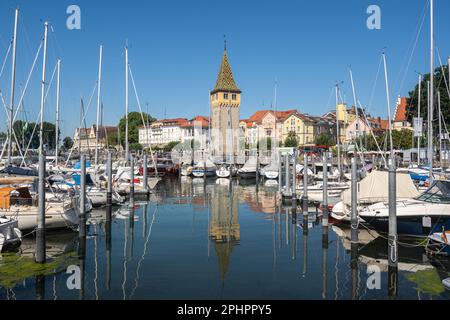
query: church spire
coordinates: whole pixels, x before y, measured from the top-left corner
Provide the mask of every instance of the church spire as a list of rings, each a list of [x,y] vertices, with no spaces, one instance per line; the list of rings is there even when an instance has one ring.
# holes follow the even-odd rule
[[[234,80],[233,74],[228,59],[227,52],[227,48],[226,37],[224,43],[224,51],[220,68],[215,88],[211,93],[213,94],[217,92],[222,92],[241,93],[240,89],[237,86]]]

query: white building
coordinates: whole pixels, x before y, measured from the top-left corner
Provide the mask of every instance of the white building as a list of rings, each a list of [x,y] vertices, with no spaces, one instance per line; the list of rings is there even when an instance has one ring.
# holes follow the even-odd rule
[[[167,144],[171,142],[181,142],[182,138],[182,132],[181,127],[190,121],[186,119],[180,118],[174,119],[165,119],[154,122],[150,125],[150,128],[146,128],[142,127],[139,130],[139,143],[144,146],[148,146],[150,143],[153,147],[155,145],[162,146]]]
[[[140,127],[139,132],[139,143],[144,146],[149,146],[150,143],[153,146],[163,146],[171,142],[183,142],[194,139],[200,141],[198,142],[206,141],[209,134],[209,118],[201,116],[198,116],[191,120],[183,119],[185,118],[167,119],[159,120],[151,124],[149,128]]]
[[[209,137],[209,133],[210,121],[208,117],[201,116],[197,116],[186,124],[182,125],[181,130],[182,134],[181,141],[184,142],[192,140],[198,141],[200,143],[204,144]]]

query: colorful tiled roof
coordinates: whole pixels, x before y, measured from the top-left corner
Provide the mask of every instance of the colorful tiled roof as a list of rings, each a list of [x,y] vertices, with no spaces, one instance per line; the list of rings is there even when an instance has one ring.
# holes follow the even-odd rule
[[[234,80],[233,74],[228,59],[226,51],[224,51],[220,68],[215,88],[211,93],[221,92],[230,92],[241,93],[240,89],[237,86]]]

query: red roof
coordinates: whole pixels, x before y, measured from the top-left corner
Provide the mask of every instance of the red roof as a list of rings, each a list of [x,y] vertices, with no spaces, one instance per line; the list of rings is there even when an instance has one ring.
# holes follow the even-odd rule
[[[209,127],[209,117],[201,116],[196,116],[196,117],[189,121],[188,121],[181,125],[181,127],[187,128],[188,127],[193,127],[196,125],[200,124],[203,128],[208,127]]]
[[[397,104],[394,120],[394,122],[402,122],[407,121],[407,110],[408,106],[407,102],[407,98],[399,98],[399,100]]]
[[[389,130],[389,120],[385,120],[380,118],[372,118],[368,120],[378,125],[379,127],[379,129],[384,130],[384,131]]]
[[[275,114],[275,112],[271,110],[262,110],[255,112],[247,121],[259,123],[263,121],[262,120],[268,113]],[[282,111],[278,111],[276,112],[277,120],[279,121],[283,121],[284,120],[292,114],[294,113],[298,113],[298,111],[294,109],[292,110]]]

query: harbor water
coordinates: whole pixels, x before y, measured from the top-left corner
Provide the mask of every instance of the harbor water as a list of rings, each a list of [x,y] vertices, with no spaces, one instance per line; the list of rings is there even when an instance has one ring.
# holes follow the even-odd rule
[[[306,215],[299,208],[293,211],[291,206],[283,206],[277,197],[278,185],[223,179],[193,179],[184,177],[163,180],[148,201],[136,201],[134,209],[127,206],[113,207],[111,224],[106,221],[107,213],[105,208],[94,210],[90,215],[87,239],[80,239],[76,230],[47,234],[47,265],[34,264],[35,238],[25,238],[17,252],[2,254],[0,261],[0,299],[32,300],[37,299],[85,299],[89,300],[104,299],[318,299],[340,300],[345,299],[450,299],[450,293],[442,286],[442,280],[448,277],[449,263],[445,260],[433,260],[426,255],[423,246],[411,244],[399,247],[399,262],[397,290],[393,298],[388,289],[387,242],[384,236],[365,229],[360,229],[358,250],[351,255],[350,226],[330,224],[328,228],[322,226],[321,211],[311,207]]]

